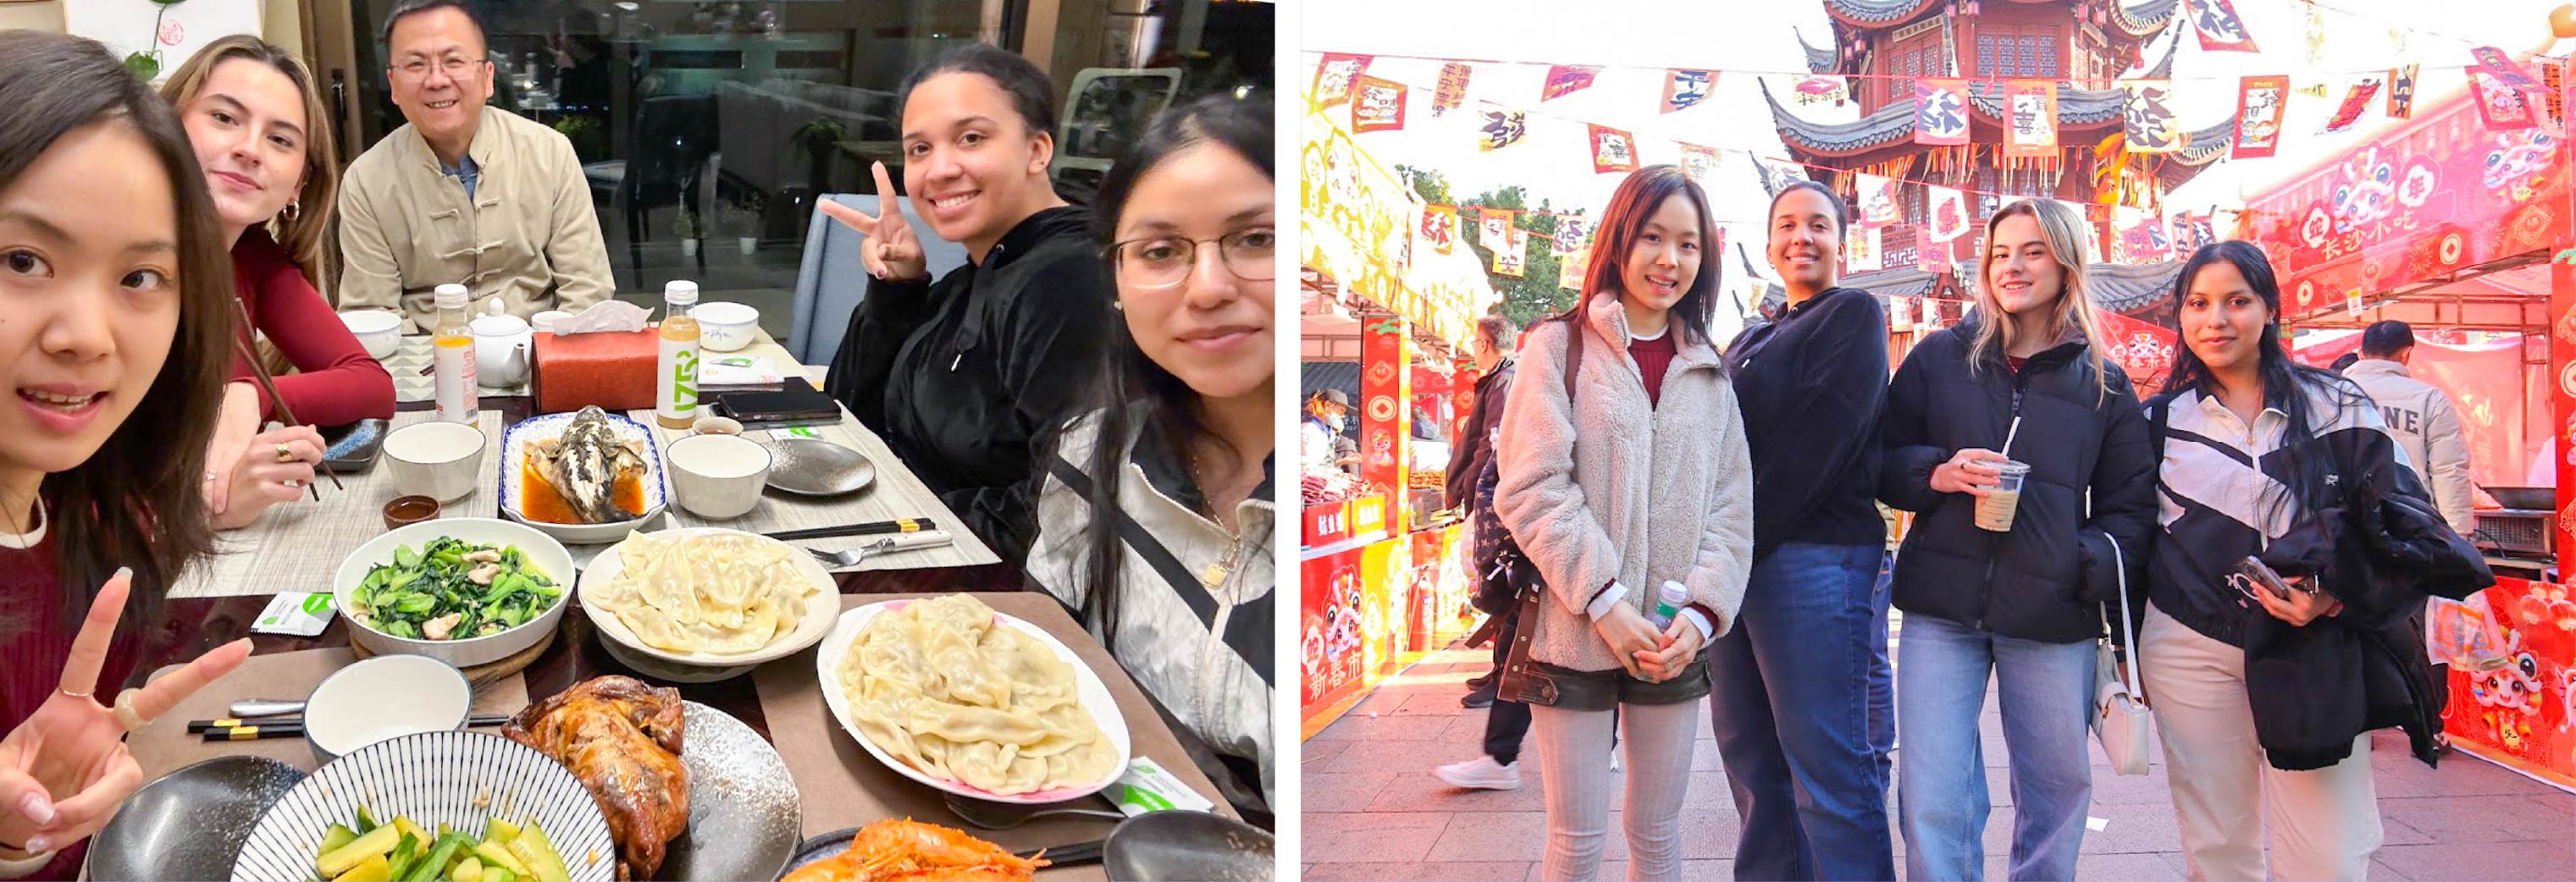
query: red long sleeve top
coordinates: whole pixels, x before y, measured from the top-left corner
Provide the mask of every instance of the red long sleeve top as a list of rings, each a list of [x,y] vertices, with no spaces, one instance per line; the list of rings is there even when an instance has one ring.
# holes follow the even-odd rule
[[[369,418],[390,419],[396,412],[396,397],[392,379],[383,365],[368,355],[331,306],[302,274],[289,254],[263,230],[252,227],[231,248],[237,293],[253,324],[299,371],[274,378],[278,394],[301,423],[321,427],[338,426]],[[229,379],[256,382],[254,368],[245,357],[237,355]],[[258,396],[264,418],[286,420],[264,388]]]

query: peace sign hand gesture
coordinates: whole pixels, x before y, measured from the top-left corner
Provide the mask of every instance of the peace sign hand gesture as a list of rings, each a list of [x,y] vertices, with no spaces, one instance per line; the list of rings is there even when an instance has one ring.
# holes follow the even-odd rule
[[[143,782],[141,769],[124,744],[124,737],[242,663],[251,649],[247,638],[221,646],[141,688],[118,695],[113,709],[92,697],[130,589],[131,570],[120,570],[100,590],[71,648],[56,693],[0,741],[0,858],[11,857],[8,848],[39,855],[79,841],[95,833]]]
[[[883,162],[875,162],[872,168],[877,190],[879,214],[872,216],[828,199],[817,201],[818,209],[867,238],[860,253],[863,263],[872,276],[881,280],[905,282],[927,281],[929,275],[923,250],[910,225],[903,218],[897,193]]]

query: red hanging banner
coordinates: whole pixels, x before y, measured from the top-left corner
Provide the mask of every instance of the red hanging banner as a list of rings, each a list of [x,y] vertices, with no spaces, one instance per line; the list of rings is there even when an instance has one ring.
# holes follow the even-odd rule
[[[1917,245],[1916,252],[1918,268],[1927,272],[1943,272],[1949,269],[1948,243],[1935,241],[1930,226],[1917,226]]]
[[[1458,230],[1458,213],[1455,207],[1441,205],[1427,205],[1424,210],[1421,226],[1422,237],[1437,253],[1448,254],[1453,252]]]
[[[2519,64],[2515,62],[2500,49],[2492,46],[2482,46],[2471,49],[2476,65],[2473,70],[2482,71],[2506,88],[2519,92],[2534,92],[2543,91],[2543,85]]]
[[[1527,231],[1516,228],[1509,230],[1502,247],[1494,250],[1492,271],[1497,274],[1519,277],[1524,276],[1527,257]]]
[[[2285,100],[2289,89],[2289,77],[2276,75],[2243,78],[2240,82],[2240,98],[2238,107],[2235,142],[2230,155],[2234,159],[2263,158],[2274,155],[2279,142]]]
[[[1957,189],[1930,185],[1926,190],[1927,223],[1923,226],[1935,241],[1950,242],[1969,232],[1971,224],[1964,193]]]
[[[1310,90],[1313,108],[1319,110],[1331,107],[1349,99],[1356,82],[1370,63],[1372,56],[1354,54],[1326,53],[1319,64]]]
[[[1917,144],[1943,146],[1963,145],[1969,142],[1970,133],[1967,86],[1964,80],[1950,79],[1924,79],[1915,81],[1914,91],[1916,106],[1914,139]]]
[[[2142,154],[2166,154],[2180,152],[2185,136],[2171,108],[2172,85],[2170,80],[2123,80],[2118,83],[2124,95],[2123,106],[2124,131],[2128,152]]]
[[[1596,174],[1634,171],[1637,167],[1633,137],[1625,131],[1587,123],[1592,147],[1593,165]]]
[[[1480,208],[1479,215],[1481,226],[1478,243],[1489,250],[1502,250],[1514,224],[1516,212],[1508,209]]]
[[[2055,82],[2044,80],[2011,80],[2005,86],[2005,106],[2007,121],[2003,155],[2009,158],[2048,158],[2057,155],[2057,98]]]
[[[2395,119],[2407,119],[2412,117],[2419,65],[2410,65],[2390,70],[2390,76],[2386,112],[2389,117]]]
[[[1673,69],[1666,72],[1663,100],[1660,106],[1660,112],[1669,113],[1689,108],[1706,99],[1712,92],[1718,76],[1718,71],[1707,70]]]
[[[2508,131],[2536,127],[2536,119],[2524,93],[2504,86],[2482,70],[2471,70],[2469,74],[2474,101],[2485,128],[2491,131]]]
[[[1471,66],[1465,62],[1447,62],[1442,66],[1431,109],[1432,115],[1437,118],[1461,107],[1471,74]]]
[[[1704,187],[1710,186],[1719,160],[1716,149],[1685,143],[1679,145],[1682,153],[1682,166],[1687,176]]]
[[[1543,86],[1541,98],[1542,102],[1555,99],[1592,86],[1600,68],[1591,66],[1558,65],[1550,68]]]
[[[2383,84],[2376,76],[2361,79],[2352,86],[2335,113],[2324,126],[2322,134],[2332,134],[2342,132],[2352,127],[2367,110]]]
[[[1896,186],[1897,182],[1890,178],[1858,172],[1854,177],[1855,199],[1860,225],[1867,227],[1883,227],[1902,221],[1902,210],[1899,204]]]
[[[1358,79],[1351,102],[1350,131],[1355,134],[1401,129],[1408,89],[1405,85],[1373,77],[1363,76]]]
[[[2187,0],[2187,11],[2203,51],[2259,52],[2243,21],[2237,14],[2229,0]]]

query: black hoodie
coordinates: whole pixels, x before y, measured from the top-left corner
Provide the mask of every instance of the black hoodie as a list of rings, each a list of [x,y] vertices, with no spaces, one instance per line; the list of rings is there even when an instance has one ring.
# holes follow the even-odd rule
[[[1864,290],[1832,287],[1789,309],[1779,321],[1744,330],[1724,352],[1748,436],[1755,487],[1755,562],[1786,542],[1844,545],[1881,545],[1887,529],[1875,506],[1880,459],[1879,430],[1888,382],[1887,321],[1877,298]]]
[[[1079,410],[1078,391],[1094,374],[1113,330],[1115,293],[1110,273],[1091,235],[1089,210],[1070,206],[1040,211],[1013,227],[978,264],[969,263],[933,283],[872,280],[830,365],[826,390],[871,429],[981,538],[1006,561],[1021,559],[1034,533],[1030,475],[1047,438]]]

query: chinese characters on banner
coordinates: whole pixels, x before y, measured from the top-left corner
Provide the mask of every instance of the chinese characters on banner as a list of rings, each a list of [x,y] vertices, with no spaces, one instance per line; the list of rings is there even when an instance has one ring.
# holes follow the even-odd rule
[[[1915,81],[1914,91],[1916,102],[1915,140],[1917,144],[1944,146],[1968,144],[1970,132],[1966,81],[1954,79],[1925,79]]]
[[[1437,252],[1443,254],[1452,253],[1456,239],[1459,219],[1457,208],[1450,206],[1433,205],[1425,207],[1422,222],[1422,237]]]
[[[1711,93],[1718,76],[1717,71],[1703,70],[1672,69],[1667,71],[1663,99],[1659,112],[1669,113],[1689,108],[1706,99]]]
[[[2183,145],[2184,135],[2171,108],[2172,90],[2170,80],[2120,80],[2119,85],[2124,94],[2123,107],[2124,129],[2128,151],[2140,154],[2178,153]]]
[[[2285,102],[2289,87],[2289,77],[2276,75],[2248,77],[2241,79],[2235,143],[2230,154],[2233,159],[2267,158],[2273,155],[2278,146]]]
[[[1358,79],[1351,103],[1350,131],[1355,134],[1402,129],[1407,86],[1373,77],[1363,76]]]
[[[1949,242],[1967,233],[1971,225],[1964,192],[1953,188],[1930,186],[1926,188],[1927,223],[1925,229],[1934,241]]]
[[[1479,140],[1482,150],[1491,151],[1504,148],[1523,140],[1527,133],[1526,115],[1525,111],[1511,110],[1490,102],[1480,102],[1481,123]]]
[[[1793,89],[1794,98],[1801,106],[1821,104],[1843,105],[1849,101],[1849,86],[1843,78],[1832,76],[1817,76],[1802,80]]]
[[[2003,155],[2012,158],[2042,158],[2055,156],[2057,152],[2057,99],[2055,82],[2042,80],[2011,80],[2005,86],[2006,109],[2008,114]]]
[[[1516,227],[1509,230],[1500,247],[1494,250],[1493,271],[1498,274],[1522,278],[1526,262],[1527,232]]]
[[[1630,172],[1637,168],[1633,138],[1628,132],[1597,125],[1587,124],[1590,135],[1595,173]]]
[[[1917,247],[1916,251],[1918,268],[1924,271],[1938,273],[1947,271],[1949,262],[1948,247],[1947,243],[1936,241],[1929,226],[1918,226],[1916,230],[1917,238]]]
[[[2536,122],[2529,103],[2525,101],[2525,93],[2506,87],[2482,70],[2470,70],[2469,75],[2475,104],[2485,128],[2492,131],[2504,131],[2533,128]]]
[[[1862,226],[1879,227],[1893,224],[1902,219],[1902,210],[1899,206],[1895,180],[1865,173],[1855,175],[1856,198]]]
[[[2211,244],[2215,241],[2214,231],[2208,217],[2185,213],[2170,217],[2170,242],[2177,257],[2186,257],[2201,247]]]
[[[1480,208],[1481,229],[1478,243],[1490,250],[1503,250],[1506,240],[1514,226],[1516,211],[1507,209]]]
[[[1589,263],[1589,243],[1572,253],[1564,255],[1559,259],[1559,283],[1561,288],[1580,292]]]
[[[2386,113],[2391,119],[2408,119],[2412,116],[2419,65],[2410,65],[2392,69],[2389,75],[2389,84]]]
[[[1444,116],[1462,105],[1471,74],[1471,66],[1465,62],[1447,62],[1442,66],[1431,109],[1432,115],[1436,117]]]
[[[1682,157],[1682,167],[1688,177],[1706,187],[1711,184],[1718,162],[1718,155],[1716,149],[1685,143],[1680,145]]]
[[[1311,90],[1311,99],[1316,109],[1328,108],[1349,99],[1356,82],[1368,66],[1372,56],[1350,54],[1326,53],[1320,62]]]
[[[1550,68],[1543,86],[1541,102],[1563,97],[1593,85],[1600,67],[1559,65]]]
[[[2187,11],[2202,51],[2259,52],[2250,33],[2228,0],[2187,0]]]
[[[1557,219],[1556,229],[1552,237],[1552,250],[1555,255],[1562,256],[1579,252],[1583,250],[1588,239],[1588,223],[1582,216],[1560,215]]]
[[[2544,87],[2520,65],[2511,60],[2501,49],[2491,46],[2473,48],[2472,55],[2478,64],[2471,70],[2485,73],[2501,86],[2519,92],[2540,92]]]
[[[1883,256],[1881,248],[1883,228],[1854,225],[1847,232],[1847,241],[1845,251],[1845,272],[1863,272],[1884,269]]]
[[[2376,76],[2361,77],[2352,85],[2343,102],[2321,130],[2321,134],[2333,134],[2342,132],[2352,127],[2368,109],[2382,85],[2380,78]]]

